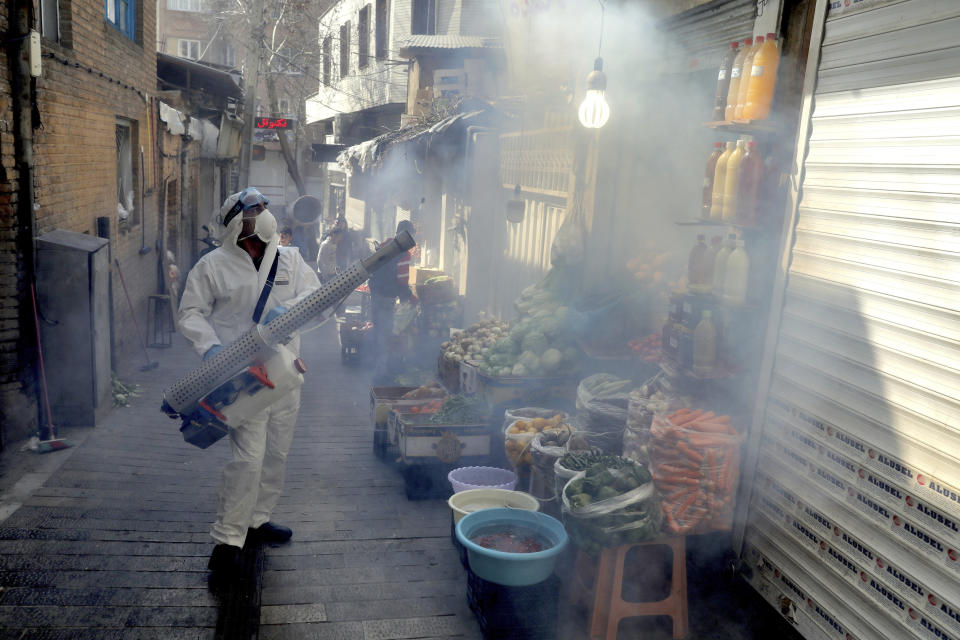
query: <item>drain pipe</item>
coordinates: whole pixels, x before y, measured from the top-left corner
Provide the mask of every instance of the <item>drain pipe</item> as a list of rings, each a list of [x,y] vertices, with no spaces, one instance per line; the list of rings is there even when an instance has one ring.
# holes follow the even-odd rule
[[[14,146],[14,165],[18,174],[16,216],[17,223],[16,242],[22,278],[17,284],[19,308],[19,362],[23,365],[21,371],[31,371],[37,352],[36,335],[28,291],[35,280],[35,252],[36,218],[34,208],[34,191],[33,187],[34,159],[32,139],[34,125],[33,100],[35,93],[35,82],[30,74],[28,35],[31,29],[33,14],[33,3],[25,0],[12,0],[9,5],[11,11],[7,45],[7,57],[11,80]],[[40,420],[39,408],[42,403],[37,400],[37,419]]]

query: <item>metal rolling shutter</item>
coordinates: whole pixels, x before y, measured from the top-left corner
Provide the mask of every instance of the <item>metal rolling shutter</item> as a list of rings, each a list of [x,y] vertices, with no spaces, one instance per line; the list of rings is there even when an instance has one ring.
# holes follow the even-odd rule
[[[745,478],[753,483],[742,551],[748,579],[809,638],[960,639],[960,263],[960,3],[955,0],[864,1],[850,10],[843,5],[827,13],[809,125],[810,135],[783,298],[768,384],[755,426],[756,467]]]
[[[757,4],[756,0],[716,0],[709,3],[660,22],[657,26],[664,39],[662,55],[662,72],[667,73],[681,73],[708,69],[716,70],[731,41],[739,41],[751,36]]]

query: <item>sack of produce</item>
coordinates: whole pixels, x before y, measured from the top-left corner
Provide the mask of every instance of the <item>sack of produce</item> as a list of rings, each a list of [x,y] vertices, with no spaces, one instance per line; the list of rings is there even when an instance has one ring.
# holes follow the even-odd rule
[[[585,411],[596,423],[605,422],[625,424],[627,415],[630,389],[634,386],[632,381],[619,378],[610,374],[600,373],[588,377],[582,380],[578,386],[576,404],[578,410]]]
[[[553,409],[534,407],[526,407],[522,408],[506,409],[504,413],[504,419],[503,430],[505,433],[508,427],[518,420],[532,420],[536,418],[548,419],[552,418],[558,414],[562,415],[562,421],[566,423],[568,417],[566,413]]]
[[[558,442],[562,439],[565,444],[570,435],[570,427],[563,422],[563,414],[557,412],[550,418],[533,418],[528,420],[522,419],[514,421],[504,432],[504,440],[505,452],[508,459],[515,469],[521,466],[533,464],[532,442],[535,436],[542,433],[549,434],[552,441]]]
[[[621,457],[612,456],[608,462],[599,462],[576,474],[564,487],[562,494],[564,523],[573,541],[587,554],[596,555],[604,548],[651,539],[659,534],[661,523],[661,511],[650,473],[645,466]]]
[[[655,415],[651,428],[651,471],[660,497],[667,531],[674,534],[694,534],[729,530],[732,526],[739,473],[740,448],[745,438],[730,425],[730,416],[717,416],[711,411],[682,409],[666,415]]]
[[[650,430],[655,414],[663,414],[692,404],[692,399],[670,393],[660,388],[658,383],[661,374],[657,374],[643,385],[629,394],[626,428],[623,433],[623,445],[622,456],[646,464],[650,463],[649,452]]]

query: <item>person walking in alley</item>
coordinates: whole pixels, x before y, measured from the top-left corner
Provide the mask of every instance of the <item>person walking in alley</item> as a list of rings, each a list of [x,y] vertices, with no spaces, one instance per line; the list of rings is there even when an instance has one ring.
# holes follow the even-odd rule
[[[409,274],[411,255],[409,251],[401,254],[391,263],[378,270],[368,281],[371,294],[371,320],[373,324],[374,340],[374,350],[376,363],[375,378],[384,383],[389,374],[390,347],[389,340],[393,333],[393,322],[397,299],[404,302],[414,298],[409,282]],[[413,224],[408,220],[402,220],[397,224],[396,234],[405,231],[414,234]],[[384,243],[388,242],[393,238],[387,238]]]
[[[179,309],[180,330],[205,361],[258,323],[268,323],[320,287],[316,274],[304,261],[297,248],[280,246],[276,220],[267,208],[268,200],[255,188],[249,187],[243,191],[229,196],[221,208],[215,224],[222,237],[221,246],[201,258],[188,274]],[[248,536],[264,542],[285,542],[292,537],[292,530],[269,521],[282,490],[286,463],[300,404],[300,391],[298,387],[287,396],[229,431],[234,458],[223,469],[218,497],[218,511],[210,532],[215,544],[208,566],[216,574],[228,574],[236,567],[238,555]],[[299,354],[299,337],[295,336],[287,346]]]
[[[320,245],[317,258],[317,264],[320,281],[326,283],[349,266],[350,245],[346,221],[342,219],[338,219],[336,224],[326,233]]]

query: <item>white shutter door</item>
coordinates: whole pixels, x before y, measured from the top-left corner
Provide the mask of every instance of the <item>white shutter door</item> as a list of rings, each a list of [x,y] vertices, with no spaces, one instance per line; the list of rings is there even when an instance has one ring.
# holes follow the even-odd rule
[[[826,16],[793,240],[764,409],[758,412],[755,470],[744,541],[745,573],[758,590],[794,620],[808,638],[960,639],[960,3],[956,0],[864,0],[860,3],[836,2]]]
[[[740,41],[752,35],[757,4],[756,0],[717,0],[662,21],[657,26],[662,36],[663,48],[660,60],[662,64],[661,71],[665,73],[678,73],[717,69],[731,42]]]

